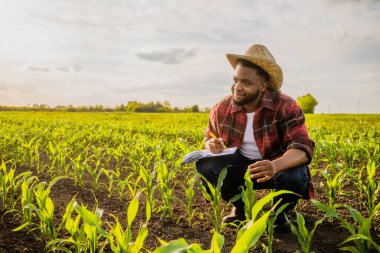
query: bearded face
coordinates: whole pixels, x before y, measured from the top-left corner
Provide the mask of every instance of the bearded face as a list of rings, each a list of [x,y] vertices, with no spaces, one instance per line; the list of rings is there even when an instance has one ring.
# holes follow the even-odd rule
[[[233,102],[237,105],[242,107],[246,107],[245,109],[251,109],[255,107],[258,103],[260,99],[266,88],[265,82],[264,82],[262,77],[257,75],[256,70],[251,68],[240,65],[238,65],[235,70],[234,78],[234,82],[231,88],[233,95]]]

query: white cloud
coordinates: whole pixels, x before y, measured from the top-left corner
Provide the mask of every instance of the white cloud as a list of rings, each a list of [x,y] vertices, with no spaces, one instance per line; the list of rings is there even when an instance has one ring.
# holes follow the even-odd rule
[[[143,60],[152,61],[162,62],[166,64],[175,64],[180,63],[188,59],[189,58],[196,56],[196,49],[194,48],[190,49],[182,48],[168,48],[170,49],[159,50],[155,50],[148,52],[140,52],[136,53],[137,57]]]
[[[347,28],[345,26],[339,25],[335,28],[334,34],[336,38],[340,41],[341,41],[345,38],[347,37]]]

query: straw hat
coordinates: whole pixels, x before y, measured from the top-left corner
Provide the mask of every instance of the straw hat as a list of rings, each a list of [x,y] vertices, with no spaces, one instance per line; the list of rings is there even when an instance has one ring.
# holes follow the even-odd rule
[[[265,46],[258,44],[254,44],[246,51],[244,55],[230,54],[226,54],[226,56],[229,61],[234,69],[236,68],[237,64],[237,59],[240,58],[247,60],[259,66],[266,71],[269,75],[271,80],[270,79],[271,85],[275,91],[281,88],[283,79],[283,74],[281,69],[270,52]]]

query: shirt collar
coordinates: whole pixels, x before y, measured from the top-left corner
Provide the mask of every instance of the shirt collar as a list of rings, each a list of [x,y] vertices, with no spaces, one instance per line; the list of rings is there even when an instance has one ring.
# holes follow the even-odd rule
[[[258,107],[258,109],[267,108],[272,110],[276,109],[275,108],[273,100],[273,95],[271,91],[266,90],[264,94]]]
[[[256,111],[260,110],[263,108],[267,108],[273,110],[275,109],[275,105],[274,107],[272,92],[271,92],[267,90],[264,93],[262,98],[260,102]],[[242,107],[234,104],[231,95],[231,111],[229,112],[234,113],[243,110]]]

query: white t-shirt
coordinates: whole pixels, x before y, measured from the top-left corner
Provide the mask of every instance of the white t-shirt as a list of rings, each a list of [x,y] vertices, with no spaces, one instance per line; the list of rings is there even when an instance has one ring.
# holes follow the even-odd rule
[[[242,154],[246,157],[253,160],[257,160],[262,159],[262,157],[257,146],[255,139],[254,140],[253,130],[254,112],[250,113],[246,113],[247,117],[247,123],[246,127],[242,146],[239,149]]]

